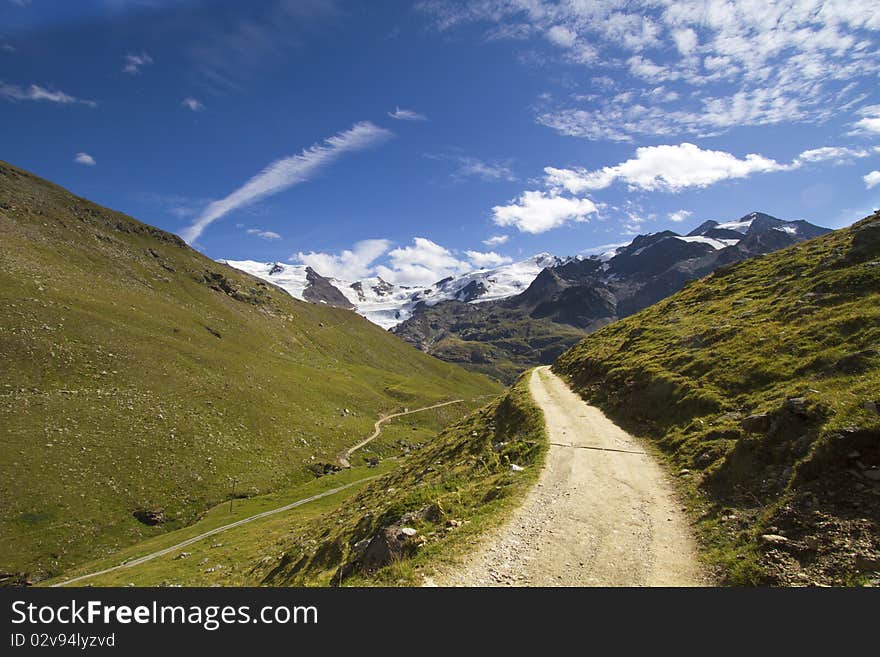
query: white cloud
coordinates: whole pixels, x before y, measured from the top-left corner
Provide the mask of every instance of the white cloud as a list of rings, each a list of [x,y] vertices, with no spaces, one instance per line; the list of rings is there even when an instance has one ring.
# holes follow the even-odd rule
[[[206,108],[203,103],[196,99],[191,97],[186,97],[181,103],[182,106],[189,109],[194,112],[202,111]]]
[[[369,239],[357,242],[351,250],[344,250],[338,254],[319,253],[313,252],[295,254],[291,259],[311,267],[317,272],[324,276],[350,281],[361,279],[370,276],[374,273],[373,263],[389,249],[390,241],[383,239]]]
[[[412,246],[396,248],[389,252],[390,266],[382,265],[375,268],[376,273],[387,281],[400,285],[419,286],[428,286],[448,276],[465,273],[471,269],[467,262],[459,260],[447,249],[426,238],[415,237]]]
[[[863,177],[865,183],[867,188],[870,189],[880,184],[880,171],[874,170],[876,171],[872,171]]]
[[[486,268],[493,267],[512,262],[512,258],[500,255],[494,251],[486,252],[467,250],[465,254],[474,266],[481,269]]]
[[[857,113],[863,117],[853,124],[853,131],[849,134],[854,135],[866,134],[867,135],[875,135],[880,134],[880,105],[872,105],[861,108]]]
[[[396,120],[411,121],[426,121],[427,117],[424,115],[414,111],[398,107],[392,112],[388,112],[388,116]]]
[[[97,102],[90,100],[80,99],[61,91],[52,91],[38,85],[32,84],[25,88],[17,85],[8,84],[0,81],[0,98],[11,101],[42,101],[60,104],[82,104],[91,107],[97,107]]]
[[[137,55],[130,53],[125,56],[124,63],[122,67],[122,72],[131,75],[136,75],[141,72],[141,69],[153,63],[153,58],[143,51],[141,54]]]
[[[574,45],[577,39],[577,34],[571,30],[561,25],[555,25],[546,32],[546,38],[559,47],[570,48]]]
[[[368,122],[356,123],[351,129],[327,138],[324,142],[305,149],[299,154],[275,161],[225,198],[210,203],[193,223],[182,231],[181,236],[190,244],[199,237],[207,226],[232,211],[254,203],[270,195],[278,193],[306,181],[320,170],[336,161],[342,154],[370,147],[391,136],[391,132]]]
[[[574,194],[606,188],[618,180],[626,182],[630,187],[649,191],[658,190],[676,192],[689,187],[705,187],[727,179],[744,178],[754,173],[784,170],[790,167],[757,154],[747,154],[743,160],[725,151],[705,150],[691,143],[683,143],[678,145],[663,145],[638,148],[634,158],[613,166],[607,166],[598,170],[545,168],[546,184],[552,189],[559,190],[564,189]]]
[[[123,73],[124,72],[131,75],[139,74],[142,68],[153,63],[151,56],[144,52],[137,54],[127,54],[124,59]]]
[[[78,152],[74,158],[74,162],[85,165],[90,166],[96,166],[96,161],[90,154],[83,152]]]
[[[872,154],[870,150],[845,147],[822,147],[803,151],[795,160],[793,164],[796,166],[806,163],[832,161],[836,164],[840,164],[848,162],[854,159],[867,157]]]
[[[847,112],[875,87],[880,67],[880,8],[875,0],[788,0],[784,2],[760,2],[756,0],[600,0],[559,2],[555,0],[482,0],[473,3],[456,0],[422,0],[418,6],[440,30],[452,30],[468,24],[488,25],[493,38],[545,39],[559,47],[561,54],[541,53],[551,71],[556,57],[593,66],[598,61],[616,80],[618,90],[641,96],[646,86],[670,79],[681,85],[671,107],[631,104],[618,106],[606,95],[587,99],[575,93],[537,107],[537,121],[566,135],[628,142],[639,136],[706,135],[721,133],[735,126],[804,122],[816,123]],[[880,132],[880,116],[864,116],[855,129],[866,132]],[[589,57],[575,56],[582,44],[589,44]],[[509,28],[527,24],[530,30]]]
[[[591,200],[561,197],[552,192],[548,194],[541,191],[526,191],[507,206],[493,206],[493,221],[498,226],[512,226],[523,232],[535,234],[544,232],[571,222],[587,222],[587,216],[596,212],[598,208]]]
[[[477,158],[469,157],[461,157],[456,159],[460,164],[459,168],[452,174],[454,178],[466,178],[473,177],[488,181],[515,181],[516,177],[510,168],[505,164],[497,162],[486,162]]]
[[[246,229],[246,233],[252,235],[256,235],[256,236],[266,240],[277,240],[282,238],[282,236],[276,232],[272,231],[264,230],[257,228]]]
[[[506,235],[494,235],[485,240],[482,241],[483,244],[487,246],[493,246],[502,245],[508,242],[510,236]]]
[[[696,32],[690,28],[674,29],[671,34],[679,53],[686,56],[692,54],[698,43],[698,38]]]
[[[680,210],[669,214],[669,219],[674,222],[679,223],[684,221],[694,214],[690,211],[684,210]]]

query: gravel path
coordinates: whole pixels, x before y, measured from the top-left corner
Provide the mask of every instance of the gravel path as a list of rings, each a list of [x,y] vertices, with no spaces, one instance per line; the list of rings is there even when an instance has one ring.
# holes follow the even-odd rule
[[[457,572],[438,575],[429,583],[444,586],[698,586],[708,584],[701,571],[689,525],[664,471],[643,449],[639,442],[570,390],[564,382],[545,367],[534,370],[530,382],[531,393],[544,412],[551,447],[539,481],[508,523],[485,541]]]

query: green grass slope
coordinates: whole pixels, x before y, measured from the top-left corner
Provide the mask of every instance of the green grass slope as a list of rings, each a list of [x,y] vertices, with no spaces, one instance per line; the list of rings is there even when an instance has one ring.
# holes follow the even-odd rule
[[[255,495],[309,479],[308,465],[333,459],[340,450],[370,433],[377,414],[457,398],[470,399],[501,390],[496,383],[425,355],[352,312],[296,301],[277,288],[206,258],[170,234],[94,204],[11,165],[0,163],[0,573],[39,579],[150,536],[191,523],[204,510],[227,496],[235,479],[236,494]],[[134,511],[161,510],[165,521],[154,528],[137,521]],[[468,404],[449,406],[450,412],[465,413]]]
[[[352,482],[352,487],[303,506],[230,529],[138,565],[127,567],[83,580],[74,585],[113,586],[154,586],[417,585],[436,571],[453,568],[486,531],[502,522],[537,478],[546,449],[543,416],[529,396],[526,375],[507,393],[398,457],[383,459],[376,469],[360,465],[279,493],[264,495],[215,507],[193,526],[142,541],[107,558],[83,565],[46,585],[77,575],[95,572],[167,548],[213,528]],[[415,534],[379,555],[385,559],[365,560],[358,548],[375,537],[382,537],[389,526],[415,530]],[[410,418],[399,418],[384,427],[409,431]],[[524,468],[514,472],[511,464]]]
[[[880,245],[880,214],[874,214],[849,228],[718,271],[636,315],[603,328],[560,357],[554,367],[589,401],[596,404],[627,429],[655,440],[680,475],[679,481],[704,504],[698,526],[709,555],[730,583],[817,584],[877,583],[880,569]]]
[[[442,360],[458,364],[472,371],[480,372],[509,384],[516,380],[520,373],[538,364],[550,364],[562,353],[582,339],[587,331],[546,318],[534,318],[521,308],[508,306],[505,301],[472,304],[456,301],[448,301],[421,310],[410,319],[394,328],[393,332],[428,353]]]
[[[279,558],[265,558],[256,564],[251,574],[263,585],[279,586],[372,585],[404,586],[419,585],[439,567],[457,564],[488,529],[501,523],[536,481],[548,446],[543,415],[528,391],[529,370],[506,393],[439,434],[434,440],[405,457],[398,468],[374,481],[362,491],[328,515],[294,528]],[[415,530],[411,536],[398,534],[399,529]]]

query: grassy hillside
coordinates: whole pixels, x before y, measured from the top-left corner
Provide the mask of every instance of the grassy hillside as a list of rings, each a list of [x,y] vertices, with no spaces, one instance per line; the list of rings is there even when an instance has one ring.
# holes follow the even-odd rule
[[[521,372],[538,364],[550,364],[564,351],[582,339],[588,331],[552,319],[532,317],[520,307],[508,305],[506,300],[473,304],[456,301],[447,301],[421,310],[410,319],[394,328],[393,332],[422,350],[442,360],[455,363],[474,371],[482,373],[509,384],[513,382]]]
[[[170,234],[94,204],[8,164],[0,163],[0,520],[0,573],[29,573],[35,580],[157,533],[184,526],[235,489],[237,495],[253,495],[307,481],[309,464],[332,460],[338,452],[369,433],[379,413],[461,397],[471,399],[500,389],[488,379],[426,356],[352,312],[296,301],[275,287],[207,259]],[[148,526],[132,515],[141,510],[159,512],[160,525]],[[473,403],[448,407],[450,413],[464,413]]]
[[[295,509],[234,528],[139,565],[107,573],[78,583],[102,586],[135,584],[141,586],[176,585],[202,586],[281,585],[412,585],[421,583],[423,577],[458,561],[488,528],[501,523],[538,476],[546,446],[543,417],[529,395],[525,376],[512,390],[396,460],[384,459],[376,470],[360,466],[322,478],[289,491],[238,501],[231,511],[226,504],[212,510],[194,526],[144,541],[111,556],[71,571],[65,577],[97,571],[166,548],[215,527],[356,481],[353,487]],[[415,530],[413,535],[390,546],[379,541],[382,550],[365,548],[374,537],[384,538],[388,528]],[[410,418],[401,418],[386,426],[406,429]],[[514,472],[511,463],[525,468]]]
[[[880,213],[850,227],[790,248],[722,269],[636,315],[601,329],[562,356],[554,366],[580,393],[628,429],[651,438],[664,450],[686,488],[704,504],[698,525],[710,556],[731,583],[818,584],[880,583],[880,251]]]

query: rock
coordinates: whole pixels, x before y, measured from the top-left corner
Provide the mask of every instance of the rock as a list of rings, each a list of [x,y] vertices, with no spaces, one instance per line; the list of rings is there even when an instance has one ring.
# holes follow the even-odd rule
[[[785,410],[799,417],[808,417],[808,403],[806,398],[802,397],[795,398],[789,398],[785,400],[783,407]]]
[[[432,503],[416,511],[407,512],[401,516],[399,523],[402,525],[418,521],[436,522],[440,520],[443,514],[441,507],[437,503]]]
[[[161,524],[165,522],[164,509],[138,509],[131,514],[141,523],[152,526]]]
[[[399,532],[401,536],[409,537],[413,537],[418,533],[416,529],[411,527],[402,527]]]
[[[192,554],[188,552],[181,552],[181,553],[175,556],[174,559],[175,560],[183,559],[188,558]]]
[[[409,530],[415,533],[414,529],[390,525],[378,531],[368,542],[355,562],[348,564],[346,570],[351,571],[356,569],[366,574],[371,573],[389,564],[394,560],[402,558],[414,547],[409,540],[411,535],[402,530]]]
[[[768,413],[752,414],[744,418],[740,421],[740,425],[743,430],[752,433],[763,433],[769,430],[771,422],[770,417]]]
[[[335,473],[342,469],[338,464],[317,461],[308,465],[307,469],[313,473],[317,477],[319,477]]]
[[[445,524],[445,526],[450,528],[459,527],[463,524],[460,520],[453,519],[448,519]]]
[[[419,514],[421,518],[429,522],[437,522],[442,518],[443,512],[439,504],[433,503],[420,509]]]
[[[689,476],[691,472],[689,469],[684,468],[679,471],[679,476]]]
[[[790,541],[786,537],[776,534],[765,534],[760,536],[760,543],[763,545],[778,546],[785,545]]]
[[[877,402],[873,401],[868,401],[863,404],[863,408],[870,413],[876,414],[880,413],[880,409],[879,411]]]
[[[873,469],[871,470],[867,470],[862,473],[864,477],[873,481],[880,481],[880,469]]]
[[[855,556],[855,569],[861,572],[880,572],[880,556],[862,555],[860,554]]]
[[[516,464],[511,464],[510,469],[514,472],[520,472],[525,470],[525,468]]]

